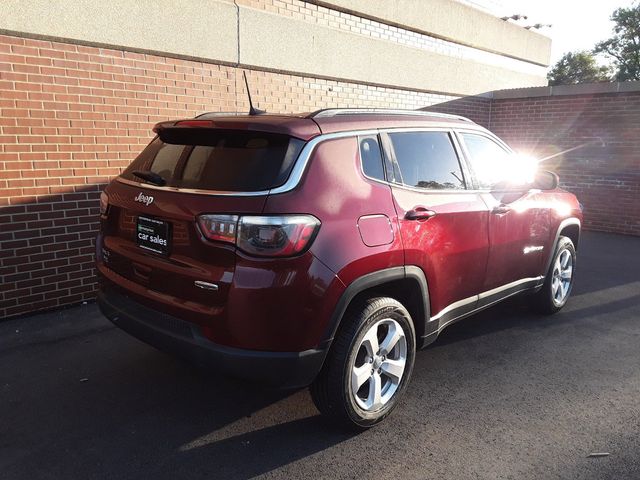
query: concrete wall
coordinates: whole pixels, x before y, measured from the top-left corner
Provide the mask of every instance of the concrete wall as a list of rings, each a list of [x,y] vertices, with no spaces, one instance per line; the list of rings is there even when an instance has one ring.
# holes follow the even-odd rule
[[[11,32],[44,36],[95,44],[117,46],[133,50],[143,50],[170,53],[182,56],[212,59],[221,62],[236,63],[238,51],[237,24],[237,9],[232,0],[97,0],[93,1],[63,0],[3,0],[0,12],[0,28]]]
[[[544,67],[548,62],[551,42],[547,38],[451,0],[373,2],[358,0],[344,0],[333,2],[326,7],[296,0],[238,0],[237,5],[230,0],[137,0],[81,1],[59,0],[5,0],[0,11],[0,32],[59,40],[70,40],[89,45],[106,46],[252,68],[393,87],[457,95],[469,95],[489,90],[546,84]],[[378,19],[379,25],[374,27],[370,17]]]
[[[313,3],[346,10],[369,18],[382,19],[389,23],[405,26],[418,31],[454,42],[505,55],[546,66],[549,64],[551,43],[550,38],[498,18],[453,0],[405,0],[383,1],[359,0],[320,0]]]
[[[509,70],[475,61],[452,57],[399,44],[316,25],[309,25],[306,21],[293,19],[255,9],[243,9],[240,14],[240,64],[254,67],[277,66],[278,70],[309,75],[351,80],[412,89],[428,90],[453,95],[468,95],[494,89],[498,84],[500,88],[508,88],[517,86],[547,84],[539,76]]]

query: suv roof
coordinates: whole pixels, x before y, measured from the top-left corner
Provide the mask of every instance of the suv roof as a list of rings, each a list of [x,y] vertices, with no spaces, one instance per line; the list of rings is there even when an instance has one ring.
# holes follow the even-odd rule
[[[421,110],[363,109],[334,108],[295,114],[266,114],[250,116],[246,114],[234,113],[212,112],[199,115],[195,118],[199,120],[212,120],[218,128],[257,130],[284,133],[301,139],[308,140],[320,134],[356,130],[363,130],[383,128],[424,127],[444,126],[448,127],[477,126],[474,122],[465,117]]]

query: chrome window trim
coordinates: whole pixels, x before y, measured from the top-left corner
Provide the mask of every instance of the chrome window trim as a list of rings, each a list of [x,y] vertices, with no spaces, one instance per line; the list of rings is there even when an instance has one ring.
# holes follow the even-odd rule
[[[304,146],[297,159],[287,181],[279,187],[276,187],[270,190],[269,194],[279,194],[289,192],[298,186],[306,170],[307,166],[312,154],[317,146],[322,142],[337,139],[353,137],[360,135],[378,135],[378,129],[368,129],[366,130],[338,132],[327,134],[322,134],[312,139]]]
[[[362,135],[376,135],[380,133],[393,132],[397,133],[419,131],[443,131],[443,127],[407,127],[353,130],[323,134],[318,135],[307,142],[302,149],[286,182],[281,186],[266,190],[252,192],[240,191],[219,191],[161,186],[128,180],[119,176],[115,179],[121,183],[141,188],[145,188],[162,191],[187,193],[194,194],[216,196],[259,196],[286,193],[296,188],[299,184],[305,172],[312,154],[317,146],[322,142],[337,139],[355,137]],[[424,192],[465,192],[469,190],[457,190],[418,190]],[[444,130],[453,130],[449,127],[444,127]],[[482,131],[473,129],[469,131]],[[386,183],[395,186],[399,185]]]
[[[387,181],[383,181],[369,177],[363,174],[368,180],[382,184],[387,185],[391,187],[409,191],[417,193],[434,195],[439,194],[473,194],[486,193],[486,191],[481,190],[459,189],[422,189],[418,187],[413,187],[400,184],[392,183]]]
[[[269,194],[269,190],[250,192],[219,191],[183,188],[166,186],[161,186],[129,180],[118,176],[115,181],[140,188],[150,189],[168,192],[176,192],[214,196],[260,196]]]
[[[362,164],[362,161],[360,157],[359,162],[360,171],[363,177],[368,180],[374,182],[392,187],[423,194],[458,193],[466,193],[474,194],[486,192],[484,190],[472,189],[467,188],[461,189],[430,189],[408,186],[374,178],[365,174]],[[377,133],[398,133],[414,131],[431,131],[444,132],[450,135],[451,141],[458,158],[462,172],[465,177],[465,184],[471,184],[467,180],[467,174],[472,174],[463,167],[462,162],[466,162],[466,157],[462,157],[462,151],[457,149],[458,144],[454,129],[447,127],[413,127],[409,128],[389,128],[379,129]],[[358,136],[365,134],[359,132]],[[385,148],[381,144],[379,148]]]
[[[472,193],[470,194],[487,193],[483,190],[467,189],[424,189],[417,187],[413,187],[394,183],[383,180],[376,179],[368,176],[364,173],[361,165],[361,172],[366,179],[377,183],[389,186],[395,188],[406,190],[418,193],[429,194],[437,194],[444,193],[452,194],[454,193],[459,194],[463,194]]]
[[[261,196],[275,194],[285,193],[290,191],[297,187],[303,176],[310,158],[317,145],[325,141],[341,138],[353,137],[363,134],[373,134],[377,135],[378,130],[369,130],[339,132],[328,134],[322,134],[311,139],[304,146],[295,162],[288,179],[283,185],[271,189],[251,192],[241,191],[222,191],[182,188],[176,187],[161,186],[128,180],[119,176],[115,179],[122,183],[142,188],[146,188],[163,191],[187,193],[214,196]]]

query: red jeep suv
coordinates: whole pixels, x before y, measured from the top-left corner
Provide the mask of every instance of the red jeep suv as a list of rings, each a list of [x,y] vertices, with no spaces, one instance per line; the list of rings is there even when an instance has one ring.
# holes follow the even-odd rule
[[[302,115],[202,115],[194,119],[163,122],[155,126],[156,137],[101,196],[101,230],[96,243],[100,287],[98,299],[102,312],[117,326],[144,341],[230,375],[285,387],[311,386],[312,398],[321,412],[339,421],[365,428],[384,419],[396,405],[411,377],[416,350],[432,343],[445,326],[518,293],[530,292],[533,306],[546,314],[559,311],[571,293],[582,215],[575,196],[559,188],[556,174],[536,170],[487,130],[462,117],[417,111],[328,109]]]

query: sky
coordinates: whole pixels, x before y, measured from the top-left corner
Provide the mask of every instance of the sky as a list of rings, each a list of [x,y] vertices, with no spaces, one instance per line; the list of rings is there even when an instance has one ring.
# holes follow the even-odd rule
[[[552,27],[538,30],[543,34],[552,38],[551,66],[565,53],[577,50],[590,50],[598,41],[608,39],[612,34],[613,23],[609,19],[615,8],[632,6],[634,0],[503,0],[498,2],[505,15],[518,14],[528,15],[528,19],[515,22],[523,26],[537,23],[552,24]]]

